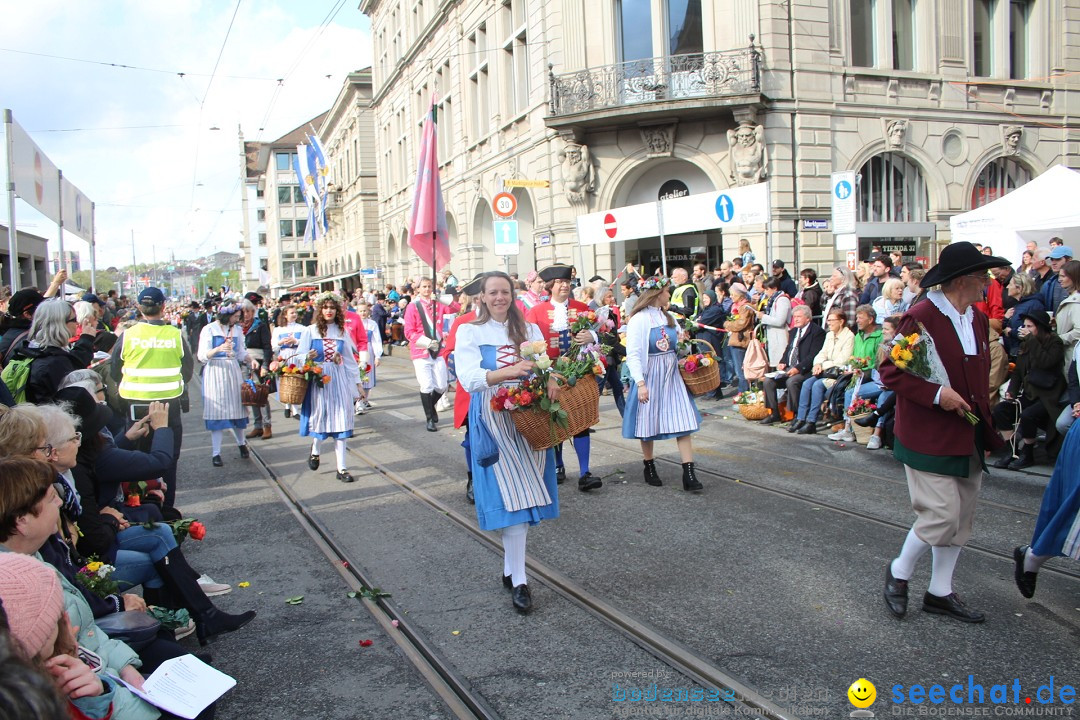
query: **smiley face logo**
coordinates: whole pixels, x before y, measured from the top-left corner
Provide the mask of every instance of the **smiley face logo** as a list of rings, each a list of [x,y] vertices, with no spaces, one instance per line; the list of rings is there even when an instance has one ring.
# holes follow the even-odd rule
[[[857,708],[864,709],[873,704],[876,699],[876,689],[874,685],[864,678],[859,678],[848,688],[848,698],[852,705]]]

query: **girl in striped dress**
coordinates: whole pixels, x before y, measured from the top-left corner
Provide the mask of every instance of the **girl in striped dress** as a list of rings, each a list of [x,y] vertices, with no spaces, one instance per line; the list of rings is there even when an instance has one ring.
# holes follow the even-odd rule
[[[699,429],[701,420],[698,410],[678,371],[677,344],[679,332],[674,318],[666,309],[670,301],[671,281],[660,276],[641,280],[639,296],[627,324],[626,349],[626,364],[634,381],[627,399],[623,421],[623,438],[639,438],[644,458],[644,476],[647,483],[656,486],[663,485],[655,469],[654,444],[656,440],[676,438],[682,462],[684,490],[697,492],[703,489],[695,474],[691,434]]]
[[[348,483],[355,480],[347,470],[346,455],[346,439],[352,436],[355,422],[354,405],[356,399],[363,396],[356,356],[357,349],[345,330],[344,313],[342,305],[334,293],[324,293],[316,298],[314,305],[315,320],[301,335],[297,354],[321,364],[322,370],[329,379],[328,383],[320,386],[313,384],[309,389],[300,411],[300,435],[312,437],[313,441],[308,464],[310,469],[317,470],[320,463],[320,441],[334,438],[337,464],[337,480]]]
[[[504,550],[503,585],[511,590],[513,606],[520,612],[530,612],[532,601],[525,572],[526,540],[528,526],[558,515],[558,500],[553,449],[535,452],[515,427],[510,411],[493,411],[491,404],[492,396],[502,386],[513,386],[534,372],[534,362],[520,359],[520,345],[528,341],[545,342],[538,326],[526,322],[515,301],[511,278],[503,272],[489,272],[481,282],[476,321],[458,326],[454,353],[458,379],[464,389],[471,394],[468,423],[472,445],[471,468],[479,527],[485,530],[501,530]],[[499,450],[498,461],[487,467],[481,466],[476,437],[482,425],[488,430]],[[547,388],[552,399],[557,399],[559,390],[553,379]]]
[[[362,383],[365,391],[365,396],[362,401],[365,410],[371,409],[370,397],[371,391],[376,386],[376,374],[383,352],[383,343],[378,326],[372,318],[370,305],[365,302],[357,305],[357,312],[362,319],[363,325],[366,331],[368,342],[368,350],[360,352],[360,361],[365,363],[368,367],[366,380]]]
[[[280,313],[278,328],[274,328],[271,342],[275,356],[287,361],[297,354],[300,337],[306,327],[298,323],[299,312],[296,306],[290,306]],[[285,405],[285,417],[299,416],[300,405]],[[279,388],[279,402],[280,400],[280,386]]]
[[[216,467],[224,466],[221,456],[222,435],[225,429],[232,430],[242,458],[247,459],[249,455],[243,431],[247,424],[247,413],[241,402],[241,385],[243,381],[239,363],[249,362],[254,369],[258,365],[248,357],[242,331],[237,325],[240,307],[235,302],[219,306],[216,320],[203,328],[200,334],[197,357],[203,363],[202,380],[204,419],[207,429],[211,431],[212,447],[212,464]]]

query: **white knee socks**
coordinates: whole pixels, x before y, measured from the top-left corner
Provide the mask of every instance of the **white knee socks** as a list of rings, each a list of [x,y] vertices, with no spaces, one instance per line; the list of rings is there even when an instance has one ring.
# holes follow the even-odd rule
[[[952,579],[955,568],[962,546],[943,546],[941,547],[933,547],[933,570],[928,590],[930,594],[940,597],[945,597],[952,594]]]
[[[528,523],[521,523],[507,527],[502,530],[502,541],[504,549],[504,575],[511,575],[513,587],[527,583],[525,563],[526,555],[526,540],[528,528]]]
[[[244,436],[243,429],[233,427],[232,431],[236,440],[237,446],[242,446],[246,444],[246,439]]]
[[[337,468],[339,472],[345,472],[347,468],[346,461],[346,439],[335,439],[335,451],[337,463]]]
[[[1049,560],[1051,556],[1040,556],[1033,554],[1033,553],[1030,547],[1026,551],[1024,561],[1024,571],[1029,572],[1038,573],[1045,562]]]
[[[211,430],[212,450],[212,456],[219,456],[221,453],[221,448],[223,432],[222,430]]]
[[[932,546],[919,539],[912,527],[906,538],[900,554],[897,558],[892,561],[891,569],[893,577],[899,580],[909,580],[914,572],[915,565],[919,558]]]
[[[313,438],[312,445],[310,454],[314,456],[320,456],[320,447],[319,449],[320,440],[317,438]]]

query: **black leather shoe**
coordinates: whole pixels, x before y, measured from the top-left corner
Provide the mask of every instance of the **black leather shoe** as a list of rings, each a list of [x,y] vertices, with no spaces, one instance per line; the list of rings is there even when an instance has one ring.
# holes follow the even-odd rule
[[[527,613],[531,611],[532,607],[532,598],[527,584],[524,584],[513,587],[512,592],[512,599],[514,608],[522,613]]]
[[[985,619],[985,615],[981,612],[966,607],[955,592],[945,597],[940,597],[927,592],[924,596],[922,609],[928,613],[947,615],[963,622],[974,623],[982,623]]]
[[[662,481],[657,473],[654,459],[652,460],[644,460],[644,477],[646,484],[653,486],[662,486]]]
[[[212,457],[212,465],[215,467],[223,467],[223,463],[222,459],[220,455],[216,455]]]
[[[561,485],[565,482],[566,478],[565,467],[559,466],[556,470],[556,478],[557,484]]]
[[[1015,563],[1014,576],[1015,582],[1022,596],[1026,598],[1032,598],[1035,592],[1037,577],[1037,572],[1025,572],[1024,567],[1026,552],[1029,548],[1028,546],[1022,546],[1014,548],[1014,565]]]
[[[1014,459],[1016,459],[1011,453],[1007,453],[1007,454],[995,461],[991,466],[998,469],[1007,469]]]
[[[287,419],[292,417],[292,413],[291,408],[287,407],[284,410],[284,417]]]
[[[682,479],[684,491],[691,492],[699,492],[704,488],[698,480],[696,476],[694,462],[682,463],[683,473]]]
[[[594,476],[591,472],[587,472],[580,478],[578,484],[579,490],[585,492],[603,487],[601,478]]]
[[[351,483],[355,481],[355,478],[346,470],[344,471],[337,471],[336,478],[340,481],[344,483]]]
[[[804,421],[798,420],[793,420],[787,428],[787,433],[795,433],[804,425]]]
[[[250,454],[246,444],[238,446],[239,451],[241,459],[250,459]]]
[[[502,580],[503,585],[508,591],[513,589],[512,579],[512,575],[503,575]]]
[[[430,432],[437,432],[437,426],[434,420],[429,417],[426,421],[426,430]]]
[[[1010,462],[1007,469],[1014,470],[1020,470],[1035,465],[1034,454],[1034,444],[1023,443],[1018,453],[1018,457]]]
[[[908,601],[908,582],[905,580],[899,580],[894,577],[891,572],[891,560],[886,567],[886,571],[884,591],[883,595],[887,606],[891,614],[899,620],[906,616]]]
[[[466,493],[466,500],[471,504],[475,504],[475,498],[473,484],[473,480],[470,472],[467,480]]]
[[[759,424],[766,425],[770,425],[779,422],[781,418],[778,414],[770,412],[767,416],[759,421],[758,420]]]
[[[313,471],[318,469],[320,465],[320,456],[314,454],[309,457],[308,464],[309,469],[313,470]]]
[[[795,433],[802,435],[817,434],[816,423],[809,421],[805,421],[799,428]]]
[[[872,427],[876,426],[879,417],[876,411],[870,413],[864,417],[853,420],[854,423],[862,427]]]

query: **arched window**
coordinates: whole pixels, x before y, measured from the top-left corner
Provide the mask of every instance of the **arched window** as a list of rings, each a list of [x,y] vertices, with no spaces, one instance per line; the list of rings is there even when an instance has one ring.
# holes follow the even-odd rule
[[[1000,157],[989,162],[981,171],[972,189],[971,202],[971,210],[992,202],[1031,180],[1032,172],[1025,165],[1011,157]]]
[[[894,153],[884,153],[870,159],[859,171],[859,220],[863,222],[927,222],[928,196],[925,181],[918,166],[908,158]]]

